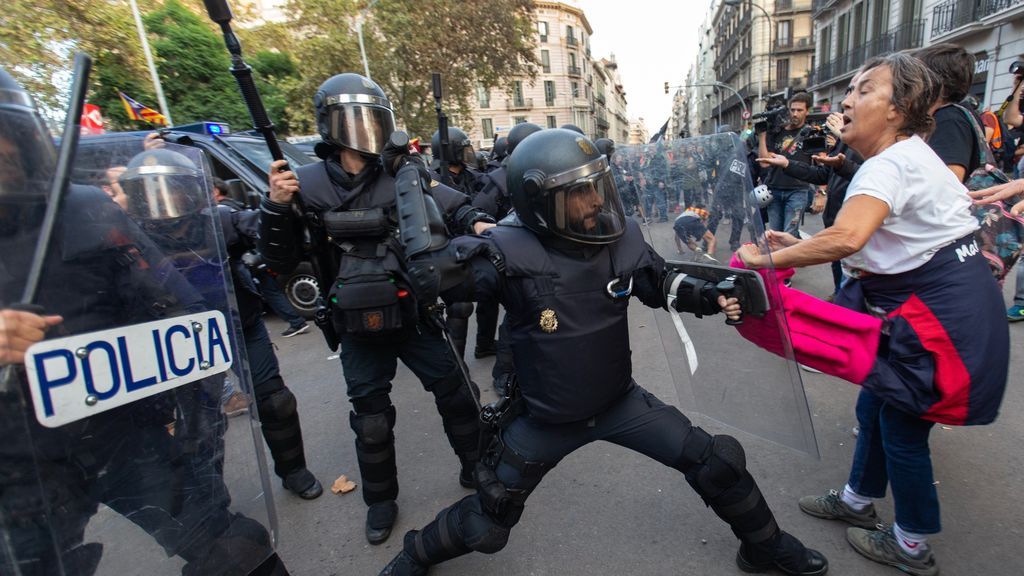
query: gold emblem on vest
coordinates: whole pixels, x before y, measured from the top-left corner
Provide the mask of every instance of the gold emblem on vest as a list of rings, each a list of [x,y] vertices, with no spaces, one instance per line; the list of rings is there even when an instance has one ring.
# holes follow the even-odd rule
[[[554,311],[550,309],[546,309],[541,312],[539,323],[542,330],[547,333],[551,333],[557,330],[558,326],[558,320]]]

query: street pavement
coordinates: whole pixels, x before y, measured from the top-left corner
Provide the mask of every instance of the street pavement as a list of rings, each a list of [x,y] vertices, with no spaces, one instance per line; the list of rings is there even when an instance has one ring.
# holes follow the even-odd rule
[[[734,561],[738,543],[732,533],[702,502],[678,472],[618,446],[598,442],[573,453],[554,469],[531,497],[507,547],[495,555],[471,554],[436,567],[430,574],[455,576],[720,575],[741,574]],[[294,575],[375,575],[400,548],[403,534],[430,521],[444,507],[471,493],[457,483],[458,462],[447,443],[433,399],[401,363],[392,395],[398,414],[396,437],[400,483],[399,518],[391,538],[379,547],[367,544],[362,531],[366,509],[360,489],[346,495],[327,494],[309,503],[285,492],[276,478],[272,481],[279,523],[279,550]],[[1024,394],[1019,383],[1024,364],[1017,353],[1011,358],[1011,377],[999,420],[991,426],[962,428],[936,426],[931,438],[936,481],[942,505],[944,532],[930,540],[944,576],[1018,576],[1024,573],[1024,557],[1021,553],[1024,471]],[[821,455],[819,460],[748,434],[733,432],[746,448],[748,466],[783,528],[830,558],[830,575],[895,575],[899,572],[861,558],[845,541],[845,525],[804,516],[797,507],[798,497],[844,486],[855,440],[852,434],[857,387],[832,377],[801,371]],[[286,326],[273,318],[267,322],[278,346],[285,379],[298,398],[309,466],[327,487],[343,473],[360,482],[339,360],[324,346],[317,330],[289,339],[276,337]],[[646,308],[634,299],[629,311],[635,380],[669,403],[678,404],[654,317],[665,312]],[[828,294],[832,283],[827,265],[798,272],[793,287],[818,295]],[[758,355],[750,343],[733,349],[702,351],[708,361],[743,364]],[[489,377],[492,359],[469,359],[469,366],[486,399],[493,398]],[[713,433],[728,431],[717,424],[690,412],[690,418]],[[1024,345],[1024,325],[1010,325],[1014,350]],[[888,522],[893,518],[891,499],[878,502],[880,516]],[[810,232],[821,226],[818,217],[808,217]],[[721,323],[721,315],[701,320]]]

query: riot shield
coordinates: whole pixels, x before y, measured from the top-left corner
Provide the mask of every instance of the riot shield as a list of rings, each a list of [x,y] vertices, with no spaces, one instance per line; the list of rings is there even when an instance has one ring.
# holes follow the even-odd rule
[[[648,241],[668,263],[677,262],[676,270],[724,280],[729,271],[714,266],[727,266],[733,252],[744,242],[762,240],[764,230],[758,207],[750,193],[752,186],[744,145],[734,133],[624,147],[615,153],[623,155],[638,183],[639,197],[636,215]],[[793,358],[777,288],[755,298],[764,285],[748,276],[741,279],[747,283],[748,305],[759,314],[775,315],[781,327],[779,337],[790,351],[787,358],[781,358],[748,343],[721,315],[699,318],[689,313],[655,312],[662,342],[683,409],[698,412],[716,421],[817,457],[818,451],[798,367]]]
[[[221,408],[227,382],[247,393],[252,392],[219,219],[210,199],[211,181],[201,150],[167,144],[156,154],[145,152],[142,139],[107,136],[80,141],[70,186],[57,216],[36,297],[30,306],[18,302],[39,236],[46,198],[27,189],[18,199],[0,195],[0,304],[5,311],[5,331],[26,320],[8,315],[13,307],[50,317],[52,326],[25,352],[23,361],[9,359],[0,399],[0,530],[0,573],[17,575],[166,574],[247,574],[272,556],[276,523],[262,446],[254,416],[233,419],[230,430]],[[9,131],[0,125],[0,144]]]

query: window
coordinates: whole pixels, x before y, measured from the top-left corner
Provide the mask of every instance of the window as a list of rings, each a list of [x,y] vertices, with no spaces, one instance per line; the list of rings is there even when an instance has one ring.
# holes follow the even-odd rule
[[[489,139],[494,137],[493,120],[489,118],[484,118],[481,122],[482,134],[484,139]]]
[[[516,80],[513,85],[513,101],[516,106],[521,107],[525,105],[523,93],[522,81]]]
[[[550,54],[549,50],[541,50],[541,60],[542,68],[544,73],[551,73]]]
[[[573,69],[577,68],[577,63],[576,54],[573,52],[569,52],[569,58],[570,68]]]
[[[547,42],[548,38],[548,26],[547,22],[542,21],[538,21],[537,26],[538,26],[538,30],[540,37],[540,42]]]
[[[888,26],[890,11],[890,0],[873,0],[873,18],[872,33],[875,38],[888,31]]]
[[[574,30],[572,26],[566,26],[566,43],[571,46],[575,46],[577,43],[574,33]]]
[[[578,82],[574,81],[572,82],[571,83],[571,87],[572,97],[577,99],[580,95],[579,90],[579,86]]]
[[[779,59],[776,63],[776,83],[779,88],[789,85],[789,59]]]
[[[792,45],[792,20],[785,20],[777,22],[776,46],[784,48]]]
[[[544,81],[545,102],[547,106],[553,106],[555,103],[555,98],[556,94],[554,81]]]
[[[557,128],[557,117],[554,115],[547,115],[546,118],[546,124],[547,128]]]
[[[528,122],[528,121],[527,117],[523,116],[516,116],[514,117],[513,118],[513,124],[515,125],[522,124]]]
[[[489,108],[490,95],[488,90],[481,84],[477,84],[477,89],[476,87],[478,103],[480,108]]]

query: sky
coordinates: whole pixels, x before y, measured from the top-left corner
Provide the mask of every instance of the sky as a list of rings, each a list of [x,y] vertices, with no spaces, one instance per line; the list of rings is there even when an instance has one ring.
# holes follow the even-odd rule
[[[684,84],[687,72],[697,56],[699,26],[703,22],[710,0],[561,0],[568,4],[579,6],[584,12],[592,28],[591,45],[593,59],[600,59],[614,52],[626,94],[627,113],[631,119],[643,118],[648,130],[652,134],[658,131],[671,114],[671,94],[664,94],[664,84],[667,80],[671,86]]]

